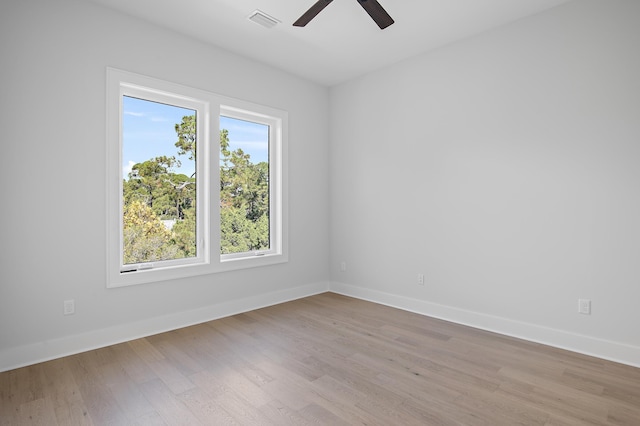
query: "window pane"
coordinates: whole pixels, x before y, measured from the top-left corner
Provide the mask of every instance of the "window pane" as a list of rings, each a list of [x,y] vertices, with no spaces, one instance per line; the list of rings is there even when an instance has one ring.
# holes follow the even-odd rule
[[[220,197],[221,219],[221,254],[228,254],[268,250],[270,246],[270,220],[269,163],[269,125],[229,117],[220,116]]]
[[[123,264],[133,264],[196,257],[196,111],[180,107],[123,95],[122,138],[123,202]]]

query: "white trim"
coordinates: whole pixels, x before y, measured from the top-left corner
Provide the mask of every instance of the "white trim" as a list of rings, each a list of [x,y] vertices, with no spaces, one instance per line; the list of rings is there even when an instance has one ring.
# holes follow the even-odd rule
[[[0,372],[6,371],[54,359],[137,339],[202,323],[229,316],[262,308],[326,292],[328,288],[328,282],[319,282],[291,288],[252,296],[245,298],[232,300],[184,312],[179,312],[159,317],[155,317],[138,321],[64,337],[7,349],[0,350]]]
[[[365,288],[337,282],[330,282],[329,291],[340,294],[444,320],[500,334],[575,352],[640,368],[640,347],[618,342],[601,339],[561,330],[513,320],[506,318],[470,311]]]
[[[214,185],[217,167],[211,166],[211,142],[217,133],[220,97],[208,92],[137,74],[111,68],[107,68],[107,181],[107,287],[117,287],[185,277],[216,272],[211,249],[214,239],[209,222],[204,219],[215,214],[216,204],[212,192]],[[196,164],[197,170],[197,257],[183,260],[155,262],[152,269],[141,269],[131,272],[121,272],[132,265],[124,265],[122,257],[122,124],[121,120],[123,113],[122,102],[123,96],[130,96],[156,102],[161,102],[197,111],[197,150],[199,159]]]
[[[336,293],[464,325],[592,356],[640,368],[640,347],[595,338],[479,313],[459,309],[337,282],[318,282],[315,283],[229,301],[189,311],[176,313],[41,342],[0,350],[0,372],[6,371],[46,361],[193,325],[330,291]]]
[[[221,255],[222,268],[235,269],[235,260],[251,260],[256,261],[257,256],[266,258],[271,263],[270,257],[279,256],[281,262],[287,261],[286,240],[283,236],[283,214],[286,209],[285,192],[282,186],[287,179],[283,179],[284,163],[282,154],[286,146],[285,142],[287,138],[285,133],[288,126],[288,116],[286,112],[267,107],[253,105],[241,101],[228,99],[220,108],[220,115],[232,118],[265,125],[269,127],[269,205],[270,227],[270,248],[253,252],[246,252]]]
[[[288,112],[236,99],[138,74],[107,67],[107,113],[106,136],[107,180],[107,263],[106,284],[108,288],[161,281],[206,274],[271,265],[288,261],[288,177],[287,170]],[[197,195],[198,215],[197,232],[198,256],[192,259],[157,262],[148,268],[132,268],[123,273],[122,256],[122,143],[121,138],[122,96],[128,94],[198,110],[198,128]],[[257,256],[253,253],[228,258],[220,255],[219,167],[215,166],[218,156],[213,148],[218,147],[219,121],[221,109],[236,115],[243,115],[254,121],[263,121],[271,126],[270,141],[270,223],[272,249],[262,252]]]

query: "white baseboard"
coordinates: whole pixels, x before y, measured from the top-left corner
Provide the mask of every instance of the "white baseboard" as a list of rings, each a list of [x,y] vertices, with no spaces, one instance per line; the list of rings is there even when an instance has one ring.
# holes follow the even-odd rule
[[[321,282],[312,284],[225,302],[194,310],[176,313],[61,338],[0,350],[0,372],[9,370],[91,350],[193,325],[321,293],[328,291],[397,308],[412,312],[514,337],[633,366],[640,367],[640,347],[605,340],[475,312],[460,309],[336,282],[327,283]]]
[[[174,313],[160,317],[151,318],[132,323],[125,324],[22,346],[4,349],[0,350],[0,372],[9,370],[91,350],[193,325],[305,297],[328,291],[329,283],[321,282],[288,289],[225,302],[189,311]]]
[[[424,315],[505,335],[551,346],[640,368],[640,347],[573,333],[557,329],[544,327],[534,324],[516,321],[506,318],[475,312],[392,294],[336,282],[330,282],[329,291],[340,294],[389,306]]]

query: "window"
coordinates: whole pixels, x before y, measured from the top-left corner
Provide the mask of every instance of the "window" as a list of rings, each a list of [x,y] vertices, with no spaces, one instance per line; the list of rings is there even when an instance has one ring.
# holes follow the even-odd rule
[[[108,251],[108,287],[115,287],[278,263],[287,261],[286,214],[286,179],[285,166],[287,114],[282,111],[139,75],[107,68]]]

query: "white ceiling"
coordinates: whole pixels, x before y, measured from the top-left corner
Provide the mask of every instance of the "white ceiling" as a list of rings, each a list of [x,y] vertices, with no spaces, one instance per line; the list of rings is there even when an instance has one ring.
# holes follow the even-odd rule
[[[396,23],[381,31],[356,0],[335,0],[305,27],[293,27],[292,23],[317,0],[179,0],[90,0],[242,55],[265,63],[326,86],[331,86],[418,54],[565,3],[571,0],[378,0],[394,19]],[[248,20],[248,16],[257,8],[282,22],[269,30]]]

